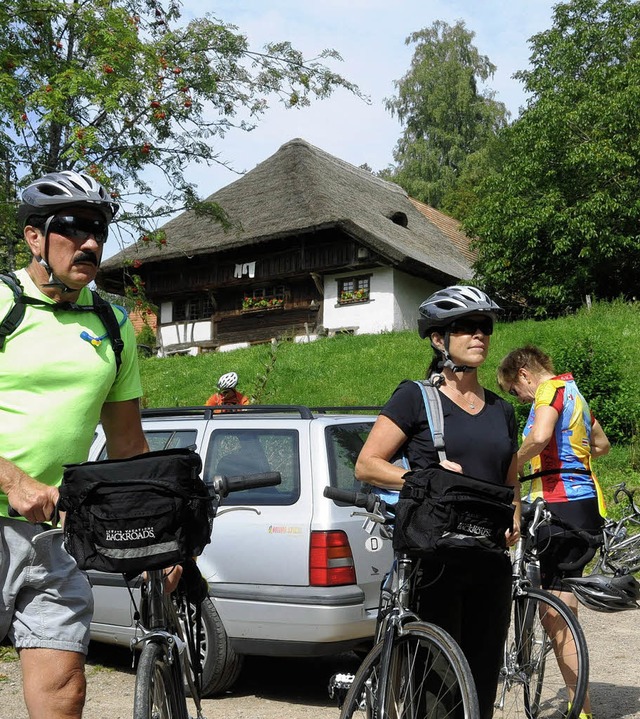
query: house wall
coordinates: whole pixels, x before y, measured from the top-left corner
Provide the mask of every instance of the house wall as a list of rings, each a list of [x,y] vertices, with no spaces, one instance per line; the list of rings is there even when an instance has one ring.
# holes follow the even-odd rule
[[[397,270],[393,270],[394,290],[394,316],[393,325],[395,330],[402,330],[406,329],[415,330],[417,326],[418,308],[424,300],[441,287],[426,280],[408,275]]]
[[[323,325],[330,332],[341,329],[353,329],[355,334],[377,333],[393,329],[394,304],[393,295],[393,271],[389,268],[377,268],[372,270],[360,271],[359,270],[326,275],[324,277]],[[371,275],[369,301],[351,304],[338,304],[338,282],[340,278],[353,276],[363,274]]]
[[[429,296],[440,287],[426,280],[414,277],[398,270],[389,267],[368,270],[362,274],[371,274],[370,285],[370,301],[345,305],[338,304],[338,280],[343,277],[348,277],[361,273],[353,270],[347,273],[339,273],[325,276],[324,317],[324,326],[329,332],[344,328],[353,328],[355,334],[374,334],[386,331],[412,329],[416,329],[417,323],[418,306]]]
[[[183,322],[161,326],[160,329],[160,334],[163,347],[168,348],[172,345],[179,345],[189,344],[195,342],[206,342],[211,340],[212,329],[210,320],[201,320],[203,321]]]

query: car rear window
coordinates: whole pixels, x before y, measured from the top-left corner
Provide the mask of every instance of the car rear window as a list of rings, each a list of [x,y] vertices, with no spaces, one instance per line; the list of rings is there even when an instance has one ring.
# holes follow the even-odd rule
[[[347,490],[361,491],[362,484],[354,478],[354,469],[357,458],[373,426],[373,422],[344,424],[328,426],[325,431],[327,446],[331,486]]]
[[[145,435],[150,451],[158,451],[166,449],[185,448],[196,444],[197,431],[195,430],[145,430]],[[101,461],[108,458],[106,444],[104,445],[97,459]]]
[[[280,486],[260,488],[231,493],[224,501],[224,505],[271,505],[278,506],[295,504],[300,494],[300,485],[298,432],[293,430],[245,429],[231,429],[229,430],[214,430],[211,434],[207,451],[204,472],[204,481],[210,483],[215,475],[231,476],[267,472],[280,472],[282,480]]]

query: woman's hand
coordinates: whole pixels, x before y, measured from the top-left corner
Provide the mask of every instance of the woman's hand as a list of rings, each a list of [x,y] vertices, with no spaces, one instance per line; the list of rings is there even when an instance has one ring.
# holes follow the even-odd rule
[[[458,473],[463,474],[463,470],[461,465],[459,463],[448,460],[444,460],[439,464],[445,469]]]
[[[516,544],[520,537],[520,528],[519,524],[514,523],[512,529],[505,532],[506,546],[510,547]]]

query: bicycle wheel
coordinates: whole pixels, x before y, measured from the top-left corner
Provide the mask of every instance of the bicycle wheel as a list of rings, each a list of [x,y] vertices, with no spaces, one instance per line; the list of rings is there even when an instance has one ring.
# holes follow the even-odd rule
[[[467,662],[459,647],[445,631],[433,625],[425,623],[410,623],[405,628],[403,634],[394,638],[386,680],[382,676],[383,641],[377,643],[362,663],[346,696],[341,713],[341,719],[362,718],[408,719],[418,717],[422,719],[478,719],[479,713],[474,682]],[[381,693],[385,696],[384,707],[379,706]]]
[[[561,599],[547,591],[528,587],[522,590],[522,594],[514,599],[513,614],[505,649],[505,657],[499,684],[494,719],[577,719],[586,695],[588,684],[588,651],[583,632],[576,617]],[[556,652],[564,647],[561,663],[556,657]],[[573,707],[568,710],[569,701]]]
[[[139,659],[136,675],[134,702],[134,719],[189,719],[182,684],[182,677],[176,655],[174,662],[168,663],[165,646],[155,642],[147,642],[144,647]]]

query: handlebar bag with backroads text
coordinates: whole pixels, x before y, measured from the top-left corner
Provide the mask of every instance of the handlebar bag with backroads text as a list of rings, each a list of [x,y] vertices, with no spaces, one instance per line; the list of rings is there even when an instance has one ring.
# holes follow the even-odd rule
[[[119,573],[136,574],[145,570],[160,569],[199,555],[210,541],[213,517],[213,509],[210,491],[199,475],[202,465],[199,455],[187,447],[146,453],[126,459],[88,462],[66,466],[60,491],[60,509],[66,512],[64,527],[64,543],[69,554],[74,557],[80,568]]]
[[[393,537],[393,545],[395,550],[423,557],[439,558],[461,550],[504,551],[506,547],[505,532],[513,526],[513,489],[438,467],[407,472],[404,476],[405,484],[401,490],[396,509]]]

